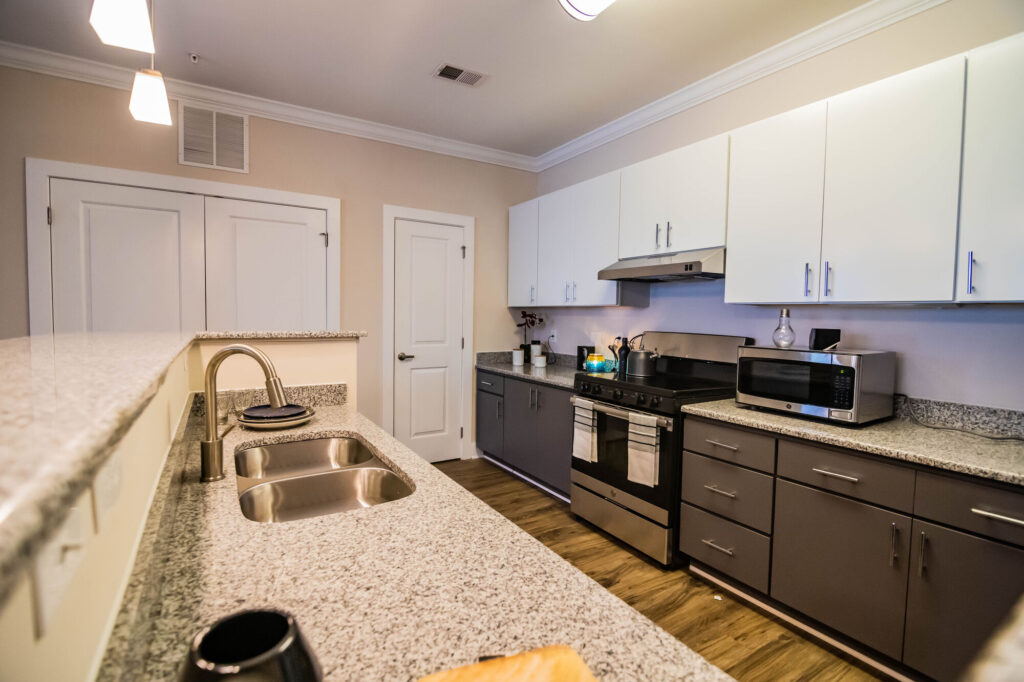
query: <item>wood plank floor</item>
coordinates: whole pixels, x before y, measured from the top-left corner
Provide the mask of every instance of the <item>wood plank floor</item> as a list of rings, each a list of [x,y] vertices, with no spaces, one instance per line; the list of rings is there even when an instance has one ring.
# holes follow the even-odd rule
[[[738,680],[868,680],[879,679],[861,667],[821,647],[767,615],[746,606],[712,584],[702,581],[683,570],[666,570],[616,540],[577,520],[570,512],[568,505],[525,483],[483,459],[441,462],[439,469],[544,544],[690,647]]]

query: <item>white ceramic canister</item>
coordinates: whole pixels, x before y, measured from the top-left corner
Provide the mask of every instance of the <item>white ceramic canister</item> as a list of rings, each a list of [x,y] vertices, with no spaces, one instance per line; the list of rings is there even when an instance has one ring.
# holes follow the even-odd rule
[[[513,366],[522,366],[524,363],[524,354],[525,354],[523,349],[516,349],[512,351],[512,362]]]

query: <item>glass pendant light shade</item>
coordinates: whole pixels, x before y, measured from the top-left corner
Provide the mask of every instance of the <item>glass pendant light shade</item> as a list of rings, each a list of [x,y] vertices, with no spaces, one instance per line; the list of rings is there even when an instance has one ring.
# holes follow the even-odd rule
[[[150,17],[145,0],[94,0],[90,16],[89,22],[100,39],[105,44],[153,54],[155,49]]]
[[[129,107],[130,112],[135,120],[154,123],[168,126],[172,124],[164,81],[160,72],[150,69],[144,69],[136,72],[131,95]]]
[[[603,11],[612,4],[616,0],[559,0],[560,4],[567,13],[574,18],[583,21],[589,21],[595,18]]]

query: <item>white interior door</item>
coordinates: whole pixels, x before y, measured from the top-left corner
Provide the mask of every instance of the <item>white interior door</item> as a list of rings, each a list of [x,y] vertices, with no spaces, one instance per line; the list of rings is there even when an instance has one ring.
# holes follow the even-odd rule
[[[53,323],[54,332],[113,331],[192,331],[205,329],[203,249],[203,198],[195,195],[98,183],[52,179],[50,185],[52,215],[51,252]]]
[[[316,331],[327,329],[327,245],[326,210],[206,197],[206,283],[207,329],[219,331],[263,330]]]
[[[462,248],[464,243],[463,227],[398,219],[395,223],[395,289],[394,428],[395,436],[422,457],[431,462],[459,458],[460,452],[462,401],[462,362],[464,261]]]

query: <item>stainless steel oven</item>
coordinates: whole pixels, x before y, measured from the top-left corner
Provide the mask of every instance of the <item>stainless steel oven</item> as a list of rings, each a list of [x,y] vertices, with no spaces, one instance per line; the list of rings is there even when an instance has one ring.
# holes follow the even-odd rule
[[[613,534],[663,564],[670,564],[675,541],[674,533],[679,510],[672,500],[677,499],[680,473],[679,464],[681,418],[658,415],[659,446],[658,451],[658,483],[652,487],[630,481],[627,476],[628,463],[627,448],[630,412],[656,414],[645,410],[627,409],[594,400],[597,449],[596,461],[590,462],[573,457],[571,476],[571,508],[572,512]]]
[[[896,357],[894,352],[853,350],[819,351],[749,346],[738,348],[736,398],[738,403],[777,410],[798,415],[851,424],[861,424],[889,417],[893,414]]]

